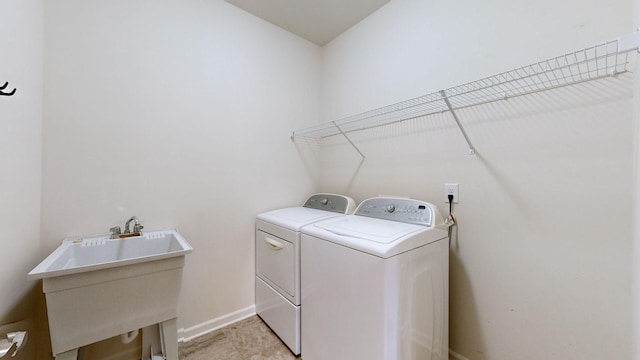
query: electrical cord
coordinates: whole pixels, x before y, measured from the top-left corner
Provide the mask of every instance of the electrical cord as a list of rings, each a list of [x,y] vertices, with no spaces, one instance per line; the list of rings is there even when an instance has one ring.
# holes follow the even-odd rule
[[[453,211],[453,200],[454,196],[451,194],[448,195],[449,205],[449,219],[452,225],[455,225],[456,223],[455,216],[454,218]]]
[[[449,194],[448,196],[449,204],[449,214],[448,221],[450,225],[448,229],[449,242],[451,243],[452,235],[452,229],[455,224],[456,226],[456,221],[454,216],[453,213],[453,194]]]

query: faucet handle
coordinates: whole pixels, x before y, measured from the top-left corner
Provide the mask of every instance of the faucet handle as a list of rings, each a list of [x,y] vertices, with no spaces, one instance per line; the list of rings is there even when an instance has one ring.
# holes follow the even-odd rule
[[[111,237],[112,239],[118,237],[116,236],[121,234],[121,230],[120,226],[116,226],[109,229],[109,230],[111,233]]]
[[[141,231],[144,227],[143,225],[139,224],[134,224],[133,232],[136,233],[140,233]]]

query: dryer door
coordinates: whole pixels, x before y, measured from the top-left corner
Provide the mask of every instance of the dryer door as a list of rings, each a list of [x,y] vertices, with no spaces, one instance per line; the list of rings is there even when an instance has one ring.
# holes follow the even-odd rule
[[[296,292],[295,282],[296,278],[295,259],[295,254],[296,250],[294,244],[279,237],[257,230],[256,233],[256,267],[257,275],[270,285],[276,289],[284,296],[293,302]]]

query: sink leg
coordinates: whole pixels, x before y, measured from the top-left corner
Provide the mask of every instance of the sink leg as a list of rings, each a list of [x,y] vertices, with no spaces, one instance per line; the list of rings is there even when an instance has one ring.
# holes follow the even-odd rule
[[[162,344],[159,329],[159,324],[155,324],[150,326],[149,326],[142,329],[142,359],[146,360],[152,358],[152,355],[156,355],[161,354],[162,348]]]
[[[162,322],[159,325],[161,340],[166,360],[178,360],[178,352],[177,329],[177,322],[175,318]]]
[[[78,348],[72,350],[54,355],[55,360],[77,360],[78,352]]]

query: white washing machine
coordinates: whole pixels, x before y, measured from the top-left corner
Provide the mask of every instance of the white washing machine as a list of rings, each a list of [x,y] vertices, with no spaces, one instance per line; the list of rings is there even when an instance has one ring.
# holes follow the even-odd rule
[[[301,307],[300,294],[300,229],[304,226],[315,222],[332,218],[353,212],[355,208],[355,202],[347,196],[320,193],[310,196],[302,206],[286,208],[263,213],[258,215],[256,221],[256,269],[255,292],[256,312],[296,355],[300,354],[300,311]]]
[[[302,229],[301,243],[302,279],[302,357],[306,360],[448,360],[448,273],[449,261],[448,230],[437,208],[432,204],[410,199],[379,197],[365,200],[357,208],[355,214],[343,216],[315,223]]]

